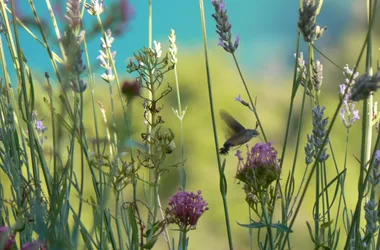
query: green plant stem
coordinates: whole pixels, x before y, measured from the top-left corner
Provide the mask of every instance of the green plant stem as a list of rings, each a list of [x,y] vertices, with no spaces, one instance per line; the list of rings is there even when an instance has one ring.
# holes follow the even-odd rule
[[[151,209],[153,205],[154,212],[153,213],[153,217],[149,214],[148,222],[150,229],[154,225],[156,218],[157,209],[156,208],[157,204],[156,193],[156,188],[154,185],[156,182],[156,171],[153,169],[149,169],[149,182],[151,183],[149,186],[149,194],[148,205]],[[147,134],[148,132],[148,153],[152,158],[154,154],[154,148],[151,143],[152,131],[153,130],[152,126],[155,120],[155,111],[149,112],[148,117]],[[148,45],[150,49],[152,49],[153,39],[152,29],[153,25],[152,16],[153,15],[152,0],[148,0]],[[150,90],[148,92],[148,98],[152,104],[155,100],[155,89],[152,81],[152,71],[150,70],[148,79],[150,86],[149,85]],[[151,239],[153,232],[151,229],[147,242]]]
[[[80,117],[79,121],[80,125],[79,130],[79,135],[81,143],[81,155],[80,153],[81,161],[81,174],[79,196],[79,204],[77,221],[75,226],[76,226],[75,230],[74,231],[74,240],[77,240],[77,235],[79,227],[79,221],[81,220],[83,203],[84,183],[84,174],[85,176],[84,169],[84,157],[83,148],[85,147],[84,143],[84,126],[83,122],[84,114],[84,103],[83,92],[80,92]],[[79,84],[79,75],[77,81]],[[75,246],[78,243],[74,241]]]
[[[153,15],[152,0],[148,0],[148,44],[149,48],[152,48],[153,38]]]
[[[247,94],[249,98],[251,106],[257,121],[259,125],[259,127],[263,136],[264,141],[267,142],[267,140],[262,124],[260,120],[254,103],[250,93],[248,89],[247,85],[242,73],[236,57],[235,54],[236,53],[231,53],[233,57],[235,64],[237,68],[242,81],[245,88]]]
[[[249,232],[250,246],[250,250],[253,250],[253,229],[251,228],[249,228]],[[251,208],[248,204],[249,221],[250,224],[252,221],[252,213]]]
[[[317,166],[317,161],[315,161],[308,176],[306,180],[305,187],[302,193],[301,194],[300,201],[297,206],[288,228],[291,230],[299,211],[306,194],[308,188],[312,177]],[[318,160],[326,144],[331,131],[339,112],[340,108],[342,104],[343,100],[341,100],[331,120],[331,122],[321,146],[321,149],[319,149],[316,157]],[[290,230],[288,230],[285,235],[283,244],[282,245],[280,249],[284,250],[286,243],[287,239],[289,236]]]
[[[290,229],[291,229],[295,221],[297,215],[299,211],[306,193],[313,174],[316,166],[315,162],[307,179],[305,187],[301,195],[301,198],[299,203],[297,207],[296,208],[294,215],[290,223],[289,228]],[[336,119],[343,102],[343,100],[342,99],[339,103],[337,108],[334,114],[324,140],[321,149],[323,149],[326,143]],[[368,39],[369,31],[367,31],[367,34],[365,40],[359,53],[359,55],[357,61],[353,70],[353,72],[356,72],[364,51],[367,39]],[[284,242],[281,247],[282,250],[285,248],[286,243],[285,243],[289,236],[289,231],[287,231],[284,238]],[[372,27],[374,20],[374,16],[376,15],[373,15],[370,21],[370,25],[368,26]],[[317,158],[319,158],[322,152],[320,149],[317,155]],[[354,74],[353,73],[350,80],[349,78],[349,82],[351,82]],[[346,243],[346,248],[348,245],[348,240]],[[376,7],[377,0],[375,0],[375,5]],[[348,87],[345,91],[347,92]]]
[[[320,232],[320,200],[319,202],[320,196],[321,184],[322,186],[322,191],[323,189],[323,185],[321,179],[321,168],[322,164],[320,162],[317,157],[314,161],[318,162],[316,166],[315,183],[316,183],[315,196],[315,204],[314,223],[315,237],[314,235],[315,244],[315,248],[318,248],[320,244],[321,239]],[[309,42],[308,45],[308,50],[309,54],[308,57],[307,72],[307,76],[304,87],[305,91],[308,87],[309,83],[311,84],[312,80],[311,80],[313,72],[312,66],[314,62],[314,53],[313,48]],[[311,102],[312,108],[317,105],[319,101],[315,98],[314,102]],[[319,96],[316,92],[316,98]]]
[[[208,55],[208,50],[206,25],[204,8],[204,4],[203,0],[200,0],[200,9],[202,29],[204,42],[204,54],[206,70],[209,99],[210,108],[212,121],[213,131],[217,161],[219,174],[221,181],[220,185],[222,200],[223,198],[223,205],[225,216],[225,221],[227,229],[228,240],[229,244],[229,249],[232,250],[233,248],[232,236],[229,218],[228,208],[227,201],[226,197],[227,189],[226,183],[224,175],[224,168],[221,163],[219,152],[219,146],[217,136],[216,122],[215,115],[213,99],[211,80]]]
[[[357,203],[360,208],[362,207],[362,202],[365,188],[364,183],[364,177],[365,171],[367,167],[366,163],[369,161],[370,157],[371,148],[372,132],[372,110],[373,100],[372,94],[367,98],[363,99],[363,105],[362,132],[361,152],[360,167],[360,171],[358,185],[359,194]],[[367,48],[366,63],[366,71],[368,76],[372,77],[372,55],[371,57],[372,49],[372,30],[370,25],[371,15],[371,8],[372,2],[371,0],[367,0],[368,26],[368,33],[366,42]],[[354,223],[354,218],[351,224],[355,226],[356,235],[355,240],[355,247],[359,247],[361,244],[361,240],[359,236],[361,229],[360,225],[361,223],[361,215],[362,209],[358,209],[356,216],[356,223]]]
[[[47,0],[45,1],[53,24],[54,30],[58,39],[59,47],[61,51],[62,56],[64,61],[66,61],[66,57],[64,47],[62,43],[61,37],[62,38],[58,25],[57,20],[56,20],[54,11],[51,5],[50,0]]]
[[[120,191],[117,191],[116,194],[116,205],[115,218],[117,230],[119,241],[119,249],[124,250],[124,239],[123,234],[121,228],[121,224],[120,220],[121,220],[120,210],[121,206],[120,201]]]
[[[368,121],[366,129],[367,129],[366,148],[366,155],[365,162],[369,162],[371,154],[372,131],[372,127],[373,107],[373,93],[369,95],[368,102],[368,114],[363,112],[363,116],[367,114],[368,116]],[[373,29],[369,28],[369,32],[367,42],[366,68],[366,72],[370,78],[373,74],[372,61],[372,30]],[[366,0],[367,4],[367,9],[368,25],[370,25],[369,20],[371,20],[372,6],[372,0]]]
[[[370,162],[369,163],[369,167],[367,171],[366,170],[366,175],[363,182],[363,188],[359,189],[359,193],[358,196],[359,198],[355,208],[354,216],[353,214],[351,225],[348,233],[344,249],[346,250],[350,249],[350,240],[351,236],[356,229],[356,224],[358,219],[359,211],[360,210],[362,209],[361,204],[362,198],[366,189],[364,188],[367,184],[373,170],[376,151],[377,150],[373,150],[373,151]],[[379,147],[380,145],[380,134],[379,132],[376,140],[375,149]],[[363,105],[364,108],[367,105]]]
[[[17,24],[15,19],[16,15],[16,11],[15,2],[11,0],[13,22],[13,26],[15,35],[15,40],[17,52],[17,56],[14,57],[14,61],[17,61],[19,67],[17,70],[18,75],[21,83],[21,87],[23,98],[27,122],[27,127],[29,132],[28,135],[29,144],[32,163],[33,174],[34,180],[34,185],[38,185],[40,181],[38,165],[37,160],[35,156],[35,146],[34,129],[32,125],[32,111],[33,107],[30,104],[28,98],[27,88],[24,69],[24,64],[22,60],[23,54],[21,50],[21,46],[18,31]],[[41,199],[41,190],[37,188],[36,191],[36,198],[37,200]],[[31,98],[35,98],[32,95]],[[48,184],[47,187],[50,189]],[[33,86],[30,87],[33,88]]]
[[[181,102],[179,84],[177,70],[177,64],[174,65],[174,70],[176,85],[177,100],[178,106],[178,112],[177,117],[179,118],[180,124],[180,133],[181,153],[181,169],[180,174],[181,172],[181,177],[182,189],[186,191],[186,171],[185,167],[184,148],[183,129],[183,124],[184,112],[182,111],[182,107]]]
[[[273,235],[272,232],[271,223],[271,219],[268,213],[268,209],[265,201],[261,203],[263,211],[264,216],[264,220],[267,228],[267,232],[269,243],[270,249],[275,249],[274,246],[275,246],[274,241]]]
[[[178,250],[185,250],[187,249],[186,245],[187,239],[187,231],[185,228],[184,230],[180,232],[180,242],[179,246],[180,246]]]

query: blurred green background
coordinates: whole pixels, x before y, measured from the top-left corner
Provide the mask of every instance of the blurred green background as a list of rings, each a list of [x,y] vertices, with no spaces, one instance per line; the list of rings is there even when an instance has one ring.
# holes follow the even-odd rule
[[[196,230],[189,233],[190,241],[189,249],[228,249],[222,202],[219,191],[219,180],[208,97],[198,1],[153,0],[153,39],[162,43],[163,51],[167,50],[168,42],[167,36],[172,28],[176,30],[177,35],[179,80],[183,107],[188,107],[184,121],[184,135],[188,190],[196,191],[201,189],[210,209],[201,218]],[[281,154],[289,105],[297,31],[297,24],[299,1],[265,1],[231,0],[226,2],[234,35],[240,34],[242,38],[237,56],[252,95],[257,98],[257,110],[268,138]],[[342,68],[346,63],[353,67],[365,37],[366,27],[365,2],[342,1],[326,1],[318,21],[319,25],[330,27],[315,45],[320,49]],[[256,121],[253,114],[234,99],[240,93],[243,99],[248,99],[231,56],[216,45],[215,23],[211,16],[213,9],[210,1],[205,1],[207,27],[208,31],[213,92],[216,110],[225,109],[231,113],[247,128],[254,128]],[[131,20],[125,33],[116,38],[113,49],[117,51],[116,62],[120,79],[125,79],[133,77],[127,74],[125,60],[133,55],[133,52],[148,44],[147,1],[136,0],[131,2]],[[237,161],[233,150],[227,158],[226,174],[228,183],[228,202],[235,249],[250,249],[248,231],[235,223],[248,223],[248,207],[245,202],[245,195],[241,185],[234,181]],[[49,111],[43,101],[47,94],[44,90],[43,72],[53,72],[45,50],[27,34],[22,31],[22,44],[25,55],[41,87],[36,96],[39,115],[49,125]],[[331,117],[338,105],[338,85],[344,81],[344,76],[339,69],[316,53],[316,57],[324,64],[324,76],[320,104],[327,107],[326,115]],[[349,207],[353,210],[357,195],[356,189],[358,165],[354,157],[359,155],[360,141],[360,122],[351,128],[346,185],[346,192]],[[314,198],[313,182],[294,227],[294,232],[291,236],[295,249],[308,249],[307,244],[312,247],[305,221],[312,222],[312,209]],[[177,149],[167,160],[167,164],[177,163],[180,159],[179,122],[171,109],[177,109],[175,89],[164,101],[164,109],[162,113],[166,128],[171,128],[177,135]],[[293,158],[295,140],[298,127],[301,96],[299,94],[292,119],[290,139],[284,165],[281,185],[284,186]],[[346,129],[338,119],[331,135],[331,140],[339,169],[342,171]],[[174,169],[164,175],[160,191],[163,207],[167,204],[168,198],[176,192],[180,186],[179,172]],[[95,76],[98,80],[95,91],[96,99],[106,107],[109,122],[111,120],[110,101],[107,84],[101,81],[100,76],[102,72],[98,69]],[[140,140],[140,135],[145,129],[142,110],[142,101],[137,99],[133,101],[133,130],[135,139]],[[95,66],[98,62],[96,58],[100,44],[100,34],[92,38],[89,48],[91,59]],[[90,90],[85,92],[89,136],[94,135],[90,99]],[[303,149],[297,160],[296,186],[300,184],[305,165]],[[311,134],[311,114],[308,109],[305,118],[306,122],[303,127],[301,148],[305,146],[306,134]],[[122,146],[125,135],[121,108],[119,102],[117,106],[118,128]],[[225,139],[222,120],[218,119],[219,144],[222,145]],[[327,162],[331,170],[328,180],[333,179],[336,173],[331,156]],[[21,14],[26,17],[30,15],[29,6],[19,3]],[[374,59],[378,59],[378,38],[374,37]],[[95,22],[95,18],[85,15],[85,27]],[[172,71],[165,80],[175,87],[174,76]],[[162,238],[155,249],[166,249]],[[64,9],[64,1],[57,0],[56,4]],[[39,5],[41,15],[45,15],[43,3]],[[91,195],[91,185],[88,185],[87,198]],[[48,153],[50,147],[48,140],[44,146]],[[89,212],[86,219],[91,224],[92,216]],[[171,237],[177,237],[177,232],[170,230]],[[253,139],[249,144],[254,145],[259,139]],[[342,244],[345,234],[342,229],[341,236]],[[50,28],[52,42],[54,35]],[[301,49],[306,52],[304,44]],[[241,149],[245,155],[244,145]]]

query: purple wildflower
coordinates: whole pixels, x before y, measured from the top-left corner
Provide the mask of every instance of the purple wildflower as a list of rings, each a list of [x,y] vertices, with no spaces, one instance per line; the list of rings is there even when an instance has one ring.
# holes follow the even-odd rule
[[[42,136],[43,133],[48,129],[47,127],[43,125],[43,119],[39,120],[37,118],[37,111],[33,111],[32,113],[32,117],[34,124],[34,126],[40,139],[41,144],[45,143],[44,142],[47,138],[47,136]]]
[[[78,28],[78,30],[81,23],[81,0],[68,0],[67,3],[67,11],[66,16],[65,16],[69,24],[70,28],[71,28],[74,30]]]
[[[375,154],[374,165],[372,172],[372,175],[370,177],[370,181],[374,187],[380,183],[380,176],[379,172],[380,160],[380,150],[376,150]]]
[[[234,47],[237,48],[238,48],[238,47],[240,43],[241,38],[238,34],[236,37],[236,39],[234,43]]]
[[[37,240],[30,243],[27,243],[22,246],[21,250],[46,250],[47,248],[46,244],[43,242]]]
[[[121,10],[120,13],[120,21],[115,31],[115,34],[121,34],[125,29],[129,23],[130,19],[134,16],[135,12],[131,5],[130,5],[128,0],[120,0],[119,9]]]
[[[121,88],[121,92],[127,96],[127,99],[134,98],[132,97],[138,96],[140,95],[141,89],[141,85],[136,79],[131,81],[129,80],[125,80]]]
[[[353,113],[352,123],[355,122],[355,121],[360,119],[359,112],[359,110],[354,110]]]
[[[237,156],[239,161],[242,161],[243,159],[242,154],[241,156],[241,151],[239,150],[238,149],[235,155],[236,156]]]
[[[245,161],[241,156],[236,155],[239,160],[236,177],[239,180],[245,183],[255,193],[260,190],[266,188],[270,183],[279,178],[281,171],[278,163],[279,163],[277,156],[278,153],[272,145],[272,142],[264,143],[260,142],[247,151],[247,157]]]
[[[10,234],[10,228],[6,226],[1,226],[0,229],[0,249],[8,250],[12,249],[15,243],[15,236],[14,234]]]
[[[78,85],[77,81],[73,80],[71,80],[72,88],[76,93],[83,93],[87,88],[87,83],[82,79],[80,79]]]
[[[37,117],[37,111],[35,111],[32,113],[32,117],[35,124],[35,128],[38,134],[43,134],[47,129],[48,128],[43,125],[43,118],[42,120],[38,120]]]
[[[377,150],[375,154],[375,158],[379,163],[380,161],[380,150]]]
[[[241,98],[241,97],[240,93],[236,98],[235,96],[235,101],[237,101],[244,105],[245,106],[249,107],[249,104]]]
[[[345,82],[339,86],[340,92],[339,90],[340,95],[343,100],[343,107],[342,107],[340,115],[344,125],[346,128],[350,128],[358,119],[360,119],[358,110],[355,110],[355,106],[356,102],[351,100],[352,93],[352,88],[356,83],[356,81],[359,75],[358,71],[354,74],[352,70],[350,69],[348,65],[347,64],[344,68],[344,72],[343,73],[346,77]],[[350,82],[351,77],[352,81]]]
[[[212,16],[215,20],[217,24],[216,27],[216,32],[219,36],[219,40],[218,45],[222,46],[224,50],[230,53],[234,53],[238,47],[239,45],[240,40],[240,36],[237,36],[235,41],[233,44],[232,39],[231,28],[232,26],[228,19],[228,16],[226,7],[226,3],[222,0],[213,0],[212,3],[215,9],[215,13]]]
[[[168,220],[178,225],[182,231],[187,231],[195,228],[198,221],[202,214],[209,209],[207,202],[203,198],[200,190],[196,193],[183,191],[179,191],[171,197],[169,203],[169,207],[166,212],[170,216]]]
[[[235,96],[235,101],[237,101],[241,102],[242,100],[240,93],[236,98]]]

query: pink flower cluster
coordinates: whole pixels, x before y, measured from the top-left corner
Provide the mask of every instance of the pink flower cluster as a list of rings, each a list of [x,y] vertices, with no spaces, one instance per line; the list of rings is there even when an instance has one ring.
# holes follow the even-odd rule
[[[179,191],[174,195],[170,199],[169,204],[170,208],[167,209],[167,213],[180,228],[187,231],[191,229],[194,229],[199,219],[204,212],[208,209],[208,205],[201,195],[201,190],[196,193],[183,191]]]
[[[1,226],[0,229],[0,249],[7,250],[11,250],[15,244],[15,234],[10,233],[10,228],[6,226]],[[36,240],[30,243],[26,243],[22,246],[21,250],[47,250],[47,247],[45,242]]]

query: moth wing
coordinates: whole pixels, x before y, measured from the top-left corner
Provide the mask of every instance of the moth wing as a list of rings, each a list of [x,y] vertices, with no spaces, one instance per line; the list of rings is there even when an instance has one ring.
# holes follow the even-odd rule
[[[230,128],[235,132],[233,133],[237,133],[246,129],[237,121],[226,111],[224,110],[220,110],[220,115],[222,119],[227,125]]]

